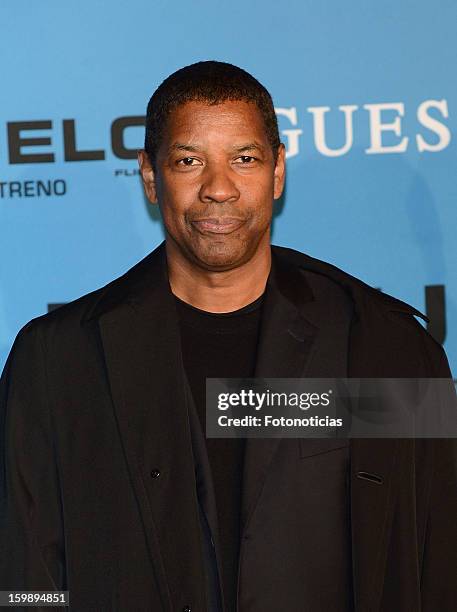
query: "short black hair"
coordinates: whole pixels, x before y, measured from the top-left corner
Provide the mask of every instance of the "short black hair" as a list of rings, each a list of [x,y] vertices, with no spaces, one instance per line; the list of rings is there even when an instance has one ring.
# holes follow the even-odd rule
[[[256,104],[263,117],[268,138],[276,163],[280,141],[277,118],[274,109],[272,97],[265,87],[250,74],[244,70],[230,63],[215,61],[201,61],[179,69],[169,76],[161,83],[149,100],[146,117],[145,149],[151,163],[155,167],[156,154],[160,146],[167,117],[171,111],[184,104],[191,101],[200,101],[213,105],[228,101],[242,100]]]

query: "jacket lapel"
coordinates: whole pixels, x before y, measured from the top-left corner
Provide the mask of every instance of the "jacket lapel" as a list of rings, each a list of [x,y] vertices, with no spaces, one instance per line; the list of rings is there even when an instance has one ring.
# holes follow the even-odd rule
[[[297,308],[279,289],[282,280],[286,285],[288,279],[283,277],[284,272],[279,269],[280,263],[272,256],[272,266],[267,284],[264,298],[255,373],[256,378],[300,377],[310,356],[316,332],[315,327],[304,319]],[[280,442],[280,438],[248,438],[246,442],[243,477],[241,523],[243,530],[247,529],[266,476],[269,464]],[[303,301],[312,299],[311,292],[305,290]]]
[[[347,358],[348,336],[352,310],[348,300],[342,300],[339,292],[334,295],[328,293],[328,283],[323,283],[320,276],[307,274],[280,254],[280,249],[272,246],[272,265],[266,288],[255,376],[263,378],[308,378],[347,376]],[[247,530],[268,472],[268,468],[280,443],[282,438],[251,438],[246,440],[246,444],[242,499],[242,526]],[[340,447],[346,443],[340,439],[321,438],[317,439],[303,439],[301,443],[303,456],[310,457],[318,453]]]
[[[92,316],[99,313],[99,325],[115,413],[134,490],[137,498],[157,582],[166,610],[177,609],[183,596],[194,603],[196,609],[205,609],[203,567],[199,534],[199,520],[191,437],[183,382],[184,378],[178,327],[174,301],[168,284],[165,249],[163,244],[131,271],[126,294],[114,296],[109,293],[101,300]]]

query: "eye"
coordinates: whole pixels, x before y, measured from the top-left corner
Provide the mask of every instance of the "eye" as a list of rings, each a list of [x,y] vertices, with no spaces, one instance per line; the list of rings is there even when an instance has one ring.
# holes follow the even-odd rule
[[[242,164],[248,164],[253,162],[257,160],[258,159],[252,156],[243,155],[243,156],[238,157],[237,159],[241,160]]]
[[[178,165],[185,166],[190,166],[197,165],[198,161],[197,159],[190,157],[186,157],[181,159],[176,162]],[[195,164],[192,162],[196,162]]]

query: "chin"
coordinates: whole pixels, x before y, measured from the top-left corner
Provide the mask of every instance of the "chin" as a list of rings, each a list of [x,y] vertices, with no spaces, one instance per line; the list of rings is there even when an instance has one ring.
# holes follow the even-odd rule
[[[200,249],[194,252],[194,256],[201,266],[209,270],[227,270],[239,266],[249,259],[248,252],[244,249],[211,248],[213,249]]]

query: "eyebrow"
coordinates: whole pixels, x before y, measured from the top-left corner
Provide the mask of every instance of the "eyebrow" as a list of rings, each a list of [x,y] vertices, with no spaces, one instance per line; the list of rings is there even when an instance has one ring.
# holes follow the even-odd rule
[[[264,152],[264,147],[255,141],[254,141],[234,148],[234,151],[239,153],[256,150],[261,150],[259,151]]]
[[[200,152],[202,149],[197,145],[193,145],[189,143],[185,143],[175,142],[168,149],[168,153],[170,154],[175,151]],[[237,153],[241,153],[250,151],[257,150],[264,152],[264,147],[255,141],[252,141],[232,148],[233,152]]]
[[[198,152],[200,149],[196,146],[189,144],[175,142],[168,148],[168,152],[171,153],[174,151],[178,150],[179,151],[183,151]]]

